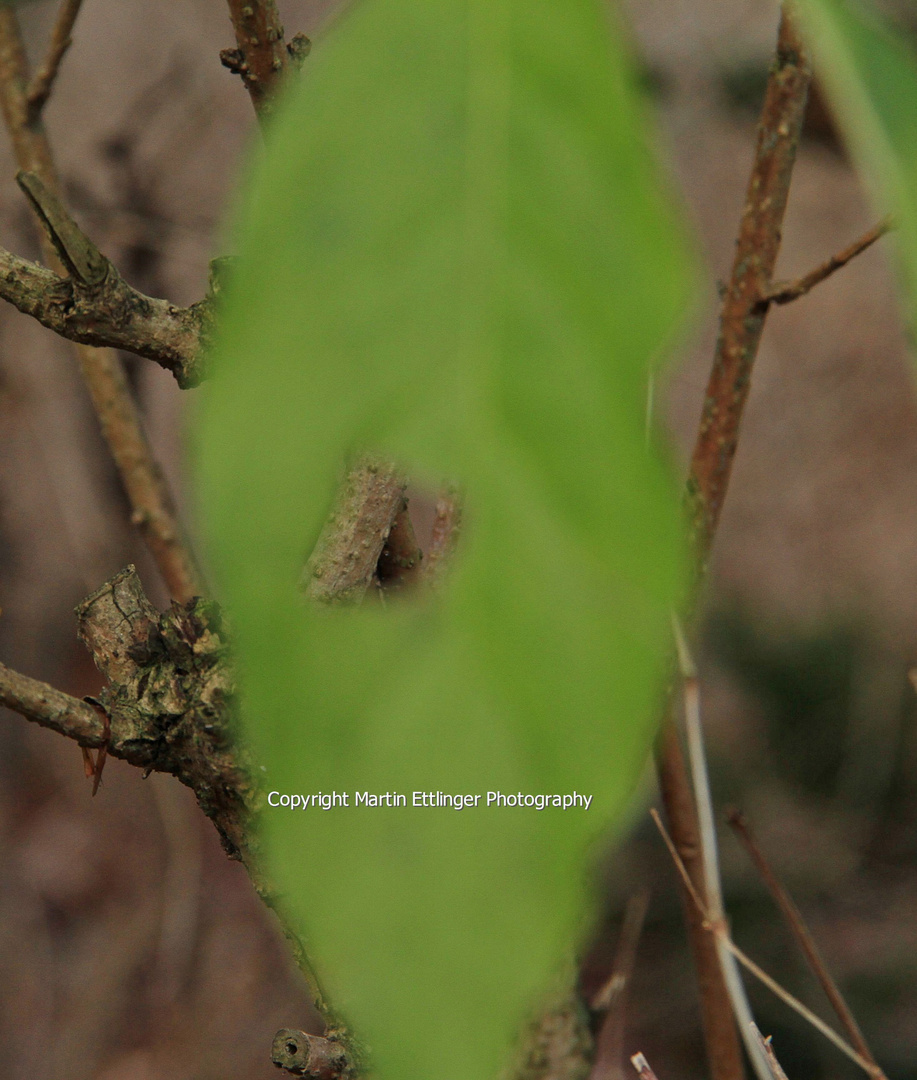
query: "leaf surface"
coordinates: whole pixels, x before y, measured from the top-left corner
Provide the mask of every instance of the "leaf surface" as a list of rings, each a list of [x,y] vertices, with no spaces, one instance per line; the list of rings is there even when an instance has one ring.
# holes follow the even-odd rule
[[[805,0],[801,8],[811,40],[817,68],[822,75],[854,159],[870,187],[873,199],[882,213],[893,213],[896,224],[896,246],[904,291],[912,328],[917,318],[917,125],[913,108],[917,97],[917,43],[912,26],[908,32],[880,16],[875,5],[847,0]]]
[[[589,846],[619,822],[647,759],[668,647],[670,610],[682,594],[685,562],[676,488],[661,461],[646,448],[645,415],[649,365],[670,345],[693,290],[684,230],[665,196],[645,140],[646,121],[620,37],[601,0],[366,0],[321,40],[276,118],[240,211],[240,265],[228,290],[212,385],[204,388],[198,436],[199,487],[216,575],[236,628],[245,695],[245,722],[271,791],[289,794],[348,792],[348,808],[265,811],[263,824],[268,855],[335,1002],[366,1042],[381,1077],[480,1080],[496,1076],[520,1023],[584,926]],[[461,483],[466,511],[458,552],[443,588],[433,594],[328,611],[306,604],[296,585],[327,514],[343,462],[366,450],[394,458],[432,492],[444,481]],[[589,809],[486,807],[487,792],[592,796]],[[476,808],[414,807],[413,792],[482,795]],[[354,792],[403,793],[406,807],[356,807]]]

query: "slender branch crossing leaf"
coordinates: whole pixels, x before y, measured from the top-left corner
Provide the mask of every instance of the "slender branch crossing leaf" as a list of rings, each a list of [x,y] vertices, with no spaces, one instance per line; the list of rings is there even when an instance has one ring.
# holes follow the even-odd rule
[[[693,289],[683,227],[664,196],[644,139],[645,120],[621,41],[602,0],[365,0],[318,43],[303,79],[280,108],[240,212],[240,266],[228,290],[213,384],[204,389],[198,440],[200,491],[216,574],[234,622],[244,679],[246,723],[271,793],[348,793],[348,807],[265,810],[266,850],[335,1000],[366,1043],[381,1077],[477,1080],[496,1077],[516,1030],[583,927],[589,847],[620,820],[645,763],[660,698],[671,607],[680,600],[685,564],[675,484],[645,443],[644,416],[649,366],[672,342]],[[328,513],[344,462],[365,450],[396,460],[433,492],[443,480],[461,483],[466,511],[458,552],[443,589],[388,602],[319,611],[296,589],[301,570]],[[591,799],[587,808],[487,806],[487,793],[565,796],[575,792]],[[414,806],[414,791],[481,796],[476,807]],[[404,794],[406,807],[355,806],[355,792]]]

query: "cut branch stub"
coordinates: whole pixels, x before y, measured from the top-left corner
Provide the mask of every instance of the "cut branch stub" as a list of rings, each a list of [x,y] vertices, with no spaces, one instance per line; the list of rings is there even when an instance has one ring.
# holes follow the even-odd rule
[[[286,47],[291,62],[296,70],[300,70],[311,51],[311,41],[308,36],[300,32],[295,34]]]
[[[56,272],[0,248],[0,296],[63,337],[81,344],[121,349],[151,359],[172,372],[182,389],[196,386],[204,376],[203,356],[212,328],[216,290],[212,287],[203,300],[185,309],[164,300],[147,296],[128,284],[71,219],[55,218],[54,223],[44,212],[41,219],[70,275],[62,278]],[[24,190],[38,191],[31,182]]]
[[[17,183],[28,199],[62,262],[70,275],[82,284],[90,287],[100,285],[109,273],[110,265],[108,260],[78,226],[55,193],[49,190],[35,173],[20,170],[16,176]]]
[[[344,1045],[333,1037],[327,1038],[310,1034],[296,1029],[280,1029],[275,1036],[272,1047],[272,1060],[275,1066],[295,1075],[307,1077],[311,1080],[335,1080],[352,1077],[354,1068]]]
[[[76,609],[79,637],[89,650],[100,672],[113,684],[124,684],[136,675],[138,664],[134,654],[136,650],[145,646],[158,625],[159,615],[147,599],[134,566],[130,565],[80,603]]]

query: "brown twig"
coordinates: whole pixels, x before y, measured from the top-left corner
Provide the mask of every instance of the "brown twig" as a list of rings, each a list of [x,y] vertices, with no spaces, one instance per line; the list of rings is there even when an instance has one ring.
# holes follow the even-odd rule
[[[892,219],[885,218],[866,233],[847,247],[805,275],[793,281],[778,282],[773,284],[762,298],[763,303],[780,305],[788,303],[806,294],[813,288],[843,267],[858,255],[866,250],[893,227]]]
[[[105,738],[104,727],[101,718],[91,705],[54,688],[45,683],[12,670],[0,663],[0,704],[38,724],[76,741],[84,748],[100,748]]]
[[[802,916],[792,899],[777,878],[762,851],[744,815],[735,809],[728,813],[728,821],[740,839],[779,909],[797,944],[824,991],[851,1043],[863,1058],[879,1069],[878,1063],[868,1046],[856,1020],[830,973]]]
[[[127,383],[119,357],[109,349],[96,350],[84,345],[77,345],[78,361],[104,435],[114,459],[133,510],[132,520],[139,527],[173,598],[183,602],[202,592],[201,579],[192,556],[182,536],[170,494],[144,434],[138,410]],[[0,104],[19,168],[38,177],[46,189],[60,200],[60,185],[51,149],[40,118],[31,115],[27,97],[28,65],[16,9],[8,4],[0,4]],[[62,274],[63,267],[47,233],[41,236],[43,256],[50,269]]]
[[[699,580],[704,571],[726,492],[753,365],[768,309],[760,301],[768,288],[779,250],[781,229],[811,78],[809,58],[787,6],[783,7],[776,51],[759,124],[755,157],[746,195],[730,282],[723,301],[719,334],[686,489],[686,498],[691,515]],[[715,942],[705,933],[700,916],[685,896],[685,914],[700,987],[702,1013],[710,1067],[715,1080],[736,1080],[743,1075],[739,1045],[728,994],[720,968]],[[703,895],[703,869],[697,817],[683,753],[671,718],[664,726],[657,754],[659,783],[674,842],[694,887]]]
[[[186,602],[204,593],[200,574],[192,554],[185,541],[173,502],[162,473],[154,458],[142,428],[137,407],[128,385],[120,359],[110,350],[94,350],[84,346],[77,346],[80,366],[101,426],[102,433],[111,451],[132,508],[131,521],[140,531],[166,584],[170,597],[180,602]]]
[[[734,1080],[743,1076],[741,1051],[729,995],[721,968],[715,942],[706,931],[703,916],[689,897],[683,896],[683,910],[699,988],[702,1019],[709,1063],[713,1080]],[[662,729],[657,756],[657,766],[660,790],[672,835],[681,859],[691,870],[692,886],[703,890],[703,869],[699,828],[687,767],[674,722],[670,719]]]
[[[269,112],[272,95],[287,66],[289,55],[284,43],[284,32],[274,0],[227,0],[238,48],[232,51],[233,64],[226,63],[230,53],[222,55],[223,62],[241,76],[259,118],[263,120]]]
[[[716,920],[711,917],[682,860],[657,811],[651,808],[650,813],[669,851],[684,886],[703,919],[704,928],[710,935],[719,938],[736,960],[786,1004],[820,1032],[842,1052],[863,1069],[874,1080],[884,1080],[881,1070],[861,1055],[834,1030],[800,1001],[787,991],[733,942],[724,920]]]
[[[45,58],[34,74],[28,85],[26,92],[26,99],[30,121],[34,122],[38,119],[50,95],[62,61],[72,44],[72,30],[82,4],[83,0],[62,0]]]
[[[692,515],[698,561],[702,568],[707,558],[725,497],[752,373],[768,310],[762,299],[767,295],[780,247],[782,227],[811,78],[811,63],[789,8],[785,4],[781,19],[775,61],[771,70],[758,131],[756,151],[741,220],[732,271],[722,305],[719,336],[703,406],[699,432],[692,457],[687,499]]]
[[[81,344],[121,349],[152,360],[172,373],[182,388],[195,387],[203,378],[203,353],[210,322],[209,299],[187,308],[179,308],[164,300],[147,296],[126,283],[113,266],[99,284],[88,284],[72,274],[64,277],[46,268],[0,248],[0,297],[64,338]]]
[[[725,909],[723,899],[714,811],[705,752],[701,714],[700,686],[695,665],[679,622],[675,617],[673,624],[680,671],[684,686],[684,712],[686,740],[701,843],[701,862],[704,872],[704,892],[708,917],[715,922],[725,922]],[[736,962],[720,939],[716,938],[717,953],[733,1015],[750,1061],[759,1080],[770,1080],[769,1066],[751,1034],[752,1010]]]

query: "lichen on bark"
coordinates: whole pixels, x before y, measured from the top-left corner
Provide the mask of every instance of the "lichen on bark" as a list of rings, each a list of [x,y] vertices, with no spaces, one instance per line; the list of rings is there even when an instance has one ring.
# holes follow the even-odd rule
[[[236,688],[222,614],[217,604],[198,597],[160,613],[148,602],[134,568],[129,566],[78,605],[79,635],[109,682],[99,698],[111,721],[110,753],[145,769],[171,773],[193,790],[204,813],[215,823],[228,855],[244,861],[252,843],[251,819],[257,804],[257,788],[236,731]]]

